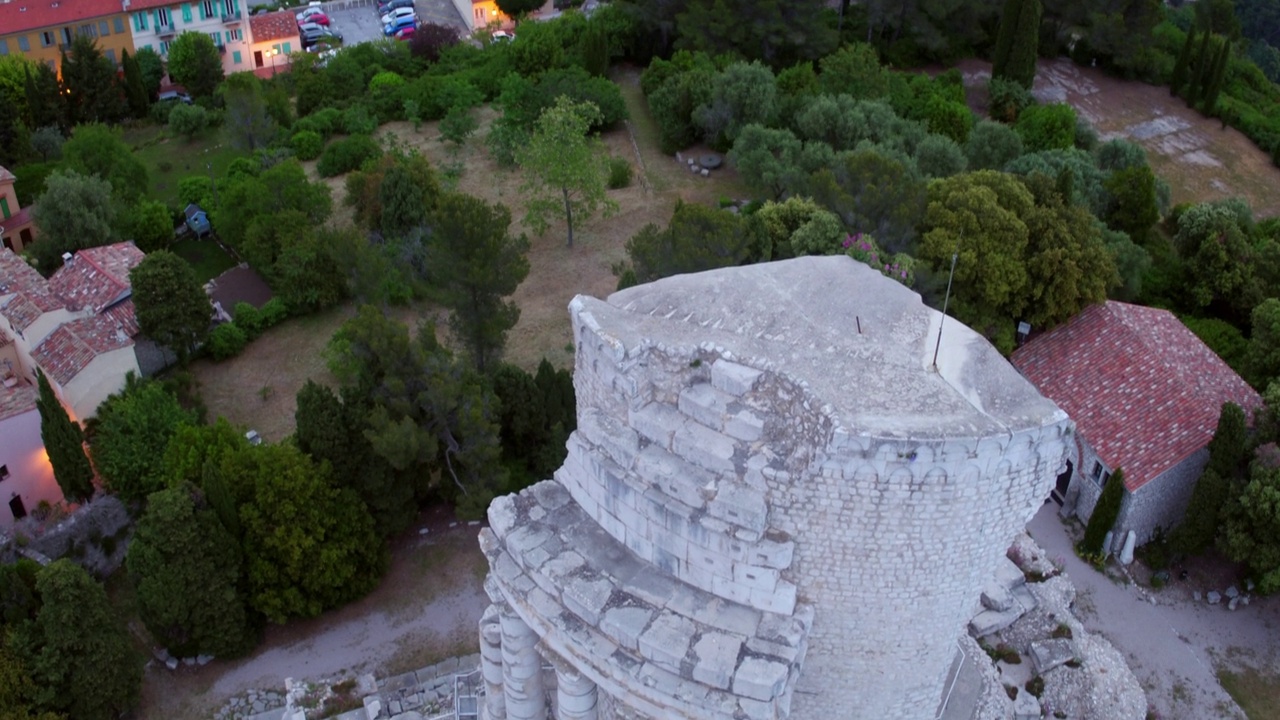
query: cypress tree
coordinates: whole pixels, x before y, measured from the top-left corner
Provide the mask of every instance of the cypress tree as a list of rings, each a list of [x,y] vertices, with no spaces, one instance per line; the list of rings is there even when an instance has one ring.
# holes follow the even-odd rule
[[[1112,530],[1120,511],[1124,493],[1123,470],[1118,467],[1106,483],[1089,519],[1080,549],[1085,554],[1095,555],[1101,553],[1106,534]]]
[[[1207,88],[1203,105],[1203,112],[1208,115],[1216,114],[1218,100],[1224,81],[1229,61],[1231,41],[1224,39],[1213,66],[1211,79],[1207,83]]]
[[[126,97],[132,114],[139,119],[146,116],[148,109],[148,98],[142,80],[140,68],[135,58],[130,55],[128,51],[124,49],[121,58],[124,73]]]
[[[608,70],[609,62],[609,54],[608,37],[599,23],[589,23],[583,41],[583,51],[584,67],[592,76],[603,77]]]
[[[57,482],[65,498],[73,502],[83,502],[92,496],[94,489],[92,482],[93,471],[83,447],[83,436],[79,425],[72,421],[54,393],[43,372],[38,372],[39,396],[37,407],[41,417],[41,436]]]
[[[1209,74],[1207,66],[1211,63],[1212,59],[1211,47],[1212,33],[1206,32],[1201,42],[1191,79],[1184,97],[1189,107],[1193,108],[1197,107],[1201,93],[1201,89]]]
[[[1038,56],[1039,32],[1042,14],[1042,6],[1040,0],[1024,0],[1019,14],[1014,43],[1010,51],[1007,67],[1007,76],[1029,90],[1033,86]]]
[[[1188,68],[1196,35],[1196,31],[1193,26],[1188,32],[1173,69],[1170,82],[1170,94],[1175,96],[1179,94],[1187,79]]]
[[[1005,0],[992,57],[993,68],[991,76],[1003,78],[1007,76],[1007,68],[1010,54],[1015,40],[1018,17],[1024,0]]]

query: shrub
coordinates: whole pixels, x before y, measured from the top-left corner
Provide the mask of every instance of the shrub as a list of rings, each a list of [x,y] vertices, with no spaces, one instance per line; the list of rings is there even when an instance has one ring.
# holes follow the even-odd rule
[[[1069,626],[1065,623],[1059,623],[1059,625],[1055,628],[1051,634],[1051,638],[1073,639],[1073,634]]]
[[[363,105],[356,105],[347,109],[342,116],[342,128],[344,132],[351,135],[362,134],[371,134],[377,130],[377,120]]]
[[[307,130],[294,134],[290,143],[296,157],[301,160],[312,160],[320,156],[324,146],[324,140],[319,133]]]
[[[1081,546],[1082,554],[1093,556],[1104,555],[1107,550],[1102,547],[1106,534],[1111,531],[1118,517],[1122,502],[1124,489],[1123,470],[1118,467],[1107,481],[1089,519]]]
[[[209,335],[206,345],[214,359],[220,361],[233,357],[243,351],[249,340],[245,332],[233,322],[219,325]]]
[[[310,131],[318,134],[323,138],[327,138],[339,128],[342,118],[342,113],[334,108],[325,108],[299,119],[294,123],[293,128],[296,132]]]
[[[209,115],[205,108],[198,105],[187,105],[179,102],[173,106],[168,116],[168,123],[171,130],[187,137],[189,140],[209,125]]]
[[[382,154],[381,148],[371,136],[361,134],[348,137],[330,144],[324,151],[317,165],[317,171],[323,177],[330,177],[358,169],[366,160],[378,157]]]
[[[989,114],[992,119],[1011,124],[1016,122],[1022,111],[1035,104],[1034,98],[1028,90],[1017,82],[1000,78],[993,78],[988,82],[989,98]]]
[[[618,189],[627,187],[631,184],[633,172],[632,166],[625,158],[611,157],[609,161],[608,187],[611,189]]]
[[[233,311],[234,324],[241,329],[249,340],[256,338],[264,328],[260,311],[251,304],[243,301],[235,304]]]
[[[1024,687],[1028,693],[1038,698],[1043,694],[1045,685],[1044,679],[1040,676],[1036,676],[1026,682]]]
[[[278,297],[274,297],[268,301],[258,310],[261,320],[263,330],[273,327],[287,318],[289,314],[287,306],[283,299]]]
[[[1048,105],[1039,105],[1027,108],[1019,114],[1015,127],[1021,137],[1028,152],[1058,149],[1065,149],[1073,147],[1076,139],[1077,117],[1071,106],[1064,103],[1057,103]]]

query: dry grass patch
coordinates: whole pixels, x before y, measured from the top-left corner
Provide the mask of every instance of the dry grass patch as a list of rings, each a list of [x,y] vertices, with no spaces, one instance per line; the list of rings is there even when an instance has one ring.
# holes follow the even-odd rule
[[[1244,668],[1236,672],[1222,670],[1218,674],[1219,682],[1242,709],[1250,720],[1272,720],[1280,717],[1280,675],[1251,668]]]

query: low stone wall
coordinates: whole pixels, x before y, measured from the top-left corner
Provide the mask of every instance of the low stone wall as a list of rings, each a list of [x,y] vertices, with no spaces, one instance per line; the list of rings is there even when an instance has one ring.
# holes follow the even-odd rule
[[[68,556],[97,577],[105,577],[115,571],[123,562],[132,532],[132,520],[125,505],[115,496],[100,494],[64,519],[50,526],[28,518],[18,524],[0,547],[0,562],[11,563],[24,555],[39,554],[53,560]]]

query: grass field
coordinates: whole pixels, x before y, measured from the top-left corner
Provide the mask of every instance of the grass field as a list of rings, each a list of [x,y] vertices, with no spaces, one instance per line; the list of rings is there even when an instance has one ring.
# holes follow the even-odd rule
[[[147,167],[149,182],[147,196],[173,207],[179,206],[177,192],[179,180],[192,175],[225,177],[232,161],[246,154],[233,147],[221,127],[207,129],[190,141],[180,137],[169,137],[164,126],[150,125],[127,130],[123,138],[134,150],[134,155]]]
[[[1238,672],[1222,671],[1218,672],[1218,678],[1223,687],[1242,708],[1250,720],[1273,720],[1280,717],[1280,675],[1251,668],[1244,668]]]
[[[169,249],[187,261],[194,269],[197,279],[202,285],[235,265],[235,261],[222,250],[217,243],[210,239],[198,240],[193,237],[187,237],[172,244]]]

